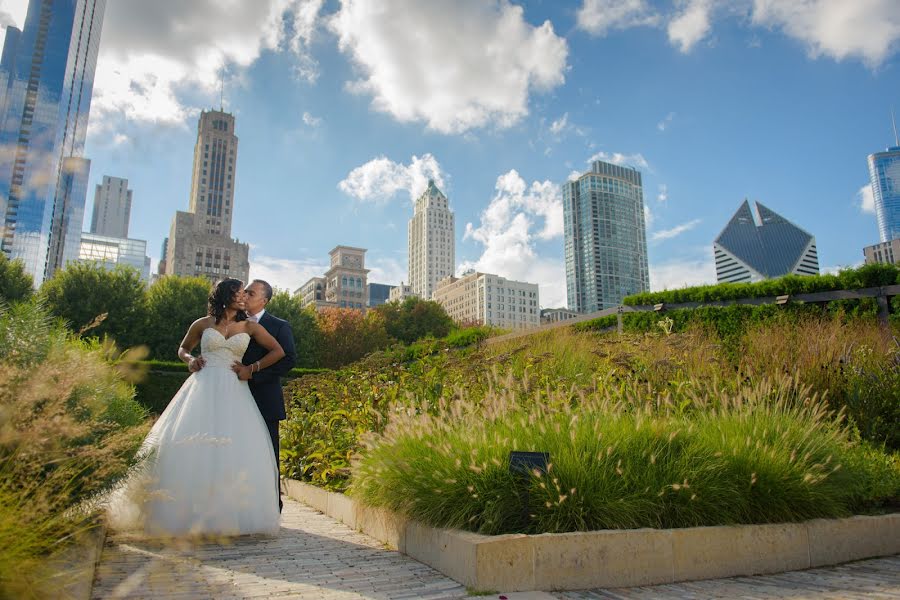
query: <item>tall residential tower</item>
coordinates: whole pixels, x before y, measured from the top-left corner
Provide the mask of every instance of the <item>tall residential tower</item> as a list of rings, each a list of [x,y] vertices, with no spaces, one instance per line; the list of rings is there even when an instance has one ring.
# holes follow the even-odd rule
[[[887,148],[884,152],[875,153],[868,156],[868,164],[875,207],[876,218],[881,242],[884,243],[900,237],[900,143],[896,146]]]
[[[576,179],[563,184],[564,229],[567,293],[568,308],[581,313],[589,313],[621,305],[623,297],[649,290],[649,276],[641,173],[633,168],[595,160],[591,170]]]
[[[95,72],[106,0],[30,0],[23,30],[8,26],[0,63],[0,218],[2,222],[0,250],[12,258],[21,259],[37,285],[71,260],[78,258],[90,163],[83,154]]]
[[[127,238],[129,227],[133,193],[128,187],[128,180],[104,175],[101,184],[96,185],[90,233],[105,236],[120,238]]]
[[[454,214],[450,211],[447,198],[436,186],[433,180],[429,180],[427,189],[415,202],[414,214],[408,225],[408,248],[409,282],[412,294],[426,300],[431,299],[439,281],[454,274],[455,266],[455,227]]]
[[[201,112],[194,155],[192,181],[188,212],[178,211],[172,223],[168,240],[165,260],[166,274],[202,276],[214,281],[227,276],[247,281],[249,274],[249,245],[230,239],[234,204],[234,188],[238,139],[234,132],[235,118],[229,113],[213,110]]]

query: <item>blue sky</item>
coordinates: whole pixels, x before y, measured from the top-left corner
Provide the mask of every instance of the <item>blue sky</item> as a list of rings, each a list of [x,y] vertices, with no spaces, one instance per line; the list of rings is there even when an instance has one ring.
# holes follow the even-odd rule
[[[103,33],[86,154],[92,160],[91,189],[105,175],[127,177],[135,194],[130,236],[147,240],[155,264],[175,210],[186,210],[198,111],[220,106],[219,77],[225,71],[225,108],[236,114],[239,143],[233,235],[251,244],[251,275],[292,290],[327,268],[328,250],[339,244],[366,247],[370,281],[397,284],[406,278],[407,224],[414,198],[432,176],[447,194],[456,216],[457,268],[472,268],[540,284],[542,306],[565,305],[560,184],[597,157],[638,167],[643,173],[652,289],[715,281],[711,243],[744,198],[760,201],[816,236],[823,269],[860,264],[863,246],[879,241],[867,185],[866,155],[894,144],[889,110],[900,98],[900,3],[895,0],[590,0],[521,2],[461,0],[230,0],[109,0]],[[0,0],[0,20],[21,25],[27,2]],[[89,224],[92,191],[85,216]]]

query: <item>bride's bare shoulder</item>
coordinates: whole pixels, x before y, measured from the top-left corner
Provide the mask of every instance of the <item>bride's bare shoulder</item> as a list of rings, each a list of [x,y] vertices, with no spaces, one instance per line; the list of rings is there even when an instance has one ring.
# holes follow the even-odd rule
[[[190,329],[194,331],[198,331],[202,332],[202,330],[206,329],[215,325],[213,317],[209,316],[205,316],[197,319],[191,324]]]

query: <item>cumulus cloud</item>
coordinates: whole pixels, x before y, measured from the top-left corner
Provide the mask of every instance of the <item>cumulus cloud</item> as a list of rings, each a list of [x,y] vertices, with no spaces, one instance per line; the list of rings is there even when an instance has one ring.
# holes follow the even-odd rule
[[[715,265],[711,257],[707,259],[674,260],[658,263],[649,264],[650,285],[652,291],[661,291],[667,289],[674,289],[692,286],[716,283]]]
[[[315,117],[308,112],[305,111],[302,116],[303,122],[307,125],[314,128],[322,124],[322,118]]]
[[[352,170],[345,179],[338,183],[339,190],[362,201],[381,202],[389,200],[399,191],[407,191],[412,202],[426,190],[429,179],[433,179],[438,188],[446,193],[444,175],[438,162],[432,154],[428,153],[421,157],[413,156],[409,165],[394,162],[383,156],[374,159]]]
[[[559,135],[558,134],[564,131],[568,125],[568,113],[566,112],[563,116],[556,120],[551,123],[550,128],[551,133]]]
[[[524,10],[506,0],[433,0],[429,2],[406,0],[342,0],[341,8],[329,21],[331,28],[338,37],[340,49],[352,59],[361,76],[347,86],[351,91],[372,96],[372,108],[403,122],[423,122],[429,128],[442,133],[461,133],[486,126],[509,127],[528,114],[528,100],[531,92],[551,89],[563,83],[568,49],[565,39],[556,35],[549,20],[535,28],[524,19]]]
[[[660,22],[661,16],[652,9],[645,0],[585,0],[577,13],[577,26],[581,29],[597,36],[604,36],[612,29],[625,29],[638,26],[654,26]]]
[[[288,49],[292,51],[299,69],[308,78],[312,77],[308,47],[323,0],[261,0],[254,2],[220,2],[213,0],[155,0],[117,0],[107,4],[92,104],[92,120],[122,117],[132,121],[177,124],[184,122],[194,109],[184,98],[190,94],[203,96],[206,101],[218,91],[223,70],[229,69],[229,80],[239,79],[243,70],[255,62],[264,50]]]
[[[878,65],[897,49],[900,42],[900,2],[893,0],[753,0],[752,23],[784,31],[788,35],[804,43],[812,57],[824,55],[839,60],[850,57],[857,57],[872,65]]]
[[[589,164],[598,160],[621,166],[627,166],[646,169],[651,168],[648,162],[640,153],[634,154],[626,154],[615,152],[611,153],[603,152],[599,152],[590,157],[586,162]]]
[[[669,41],[679,48],[681,52],[686,53],[690,51],[694,45],[705,37],[711,29],[711,12],[714,0],[689,0],[681,2],[683,9],[668,23],[667,30]]]
[[[875,203],[873,190],[871,184],[867,184],[862,186],[857,193],[857,205],[863,213],[875,214]]]
[[[669,229],[654,232],[651,236],[651,241],[659,241],[671,239],[680,235],[692,229],[702,222],[702,219],[694,219],[694,220],[681,224]]]
[[[476,260],[462,262],[457,270],[463,272],[469,269],[496,274],[511,279],[539,283],[541,306],[558,306],[565,303],[565,273],[562,261],[539,257],[535,242],[560,238],[563,232],[563,211],[560,187],[549,181],[526,183],[516,170],[512,170],[498,177],[495,187],[496,193],[487,208],[482,213],[479,227],[467,222],[464,239],[473,239],[484,246],[483,254]]]

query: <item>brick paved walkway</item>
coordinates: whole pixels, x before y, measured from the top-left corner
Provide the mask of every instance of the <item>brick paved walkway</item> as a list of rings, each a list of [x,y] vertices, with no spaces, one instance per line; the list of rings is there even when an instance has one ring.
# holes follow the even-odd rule
[[[228,544],[210,544],[174,547],[114,534],[108,538],[95,581],[94,599],[130,598],[212,599],[291,598],[331,600],[358,599],[458,599],[467,597],[464,587],[426,566],[402,554],[384,549],[378,541],[352,530],[306,506],[286,498],[281,532],[275,537],[245,537]],[[760,577],[745,577],[639,588],[507,595],[511,598],[554,598],[562,600],[615,599],[622,600],[736,598],[748,598],[764,600],[820,598],[858,600],[900,598],[900,555],[835,567]]]

